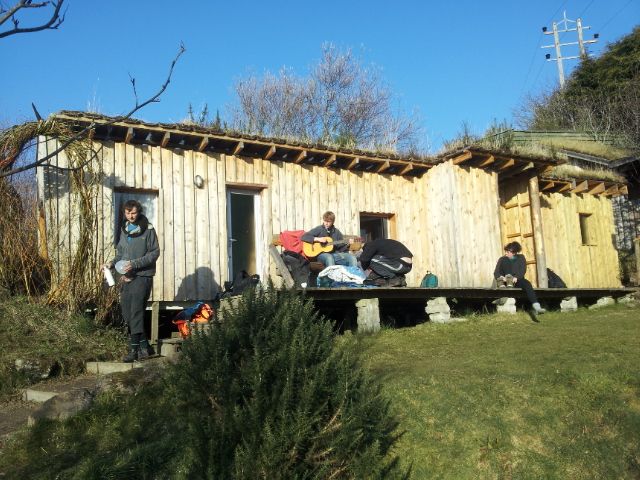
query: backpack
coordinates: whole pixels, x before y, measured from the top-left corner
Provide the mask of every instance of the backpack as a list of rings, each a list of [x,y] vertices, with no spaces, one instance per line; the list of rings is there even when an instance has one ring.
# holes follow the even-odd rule
[[[171,322],[177,326],[180,333],[183,338],[187,338],[190,334],[192,324],[196,324],[207,323],[212,320],[215,312],[209,305],[203,302],[198,302],[190,307],[184,309],[177,314]]]
[[[554,271],[549,268],[547,268],[548,282],[548,288],[567,288],[566,284]]]
[[[438,286],[438,280],[437,276],[428,271],[426,275],[422,278],[420,285],[421,288],[434,288]]]

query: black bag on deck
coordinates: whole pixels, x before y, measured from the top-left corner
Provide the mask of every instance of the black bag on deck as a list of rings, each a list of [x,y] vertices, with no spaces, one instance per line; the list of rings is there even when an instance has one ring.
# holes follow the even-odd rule
[[[551,288],[567,288],[566,284],[565,283],[554,271],[549,268],[547,268],[548,282],[548,287]]]
[[[284,263],[291,274],[294,281],[294,285],[297,287],[302,287],[302,284],[309,284],[310,268],[310,264],[308,260],[300,254],[287,250],[285,250],[281,255]]]
[[[260,280],[260,276],[256,274],[252,275],[248,274],[244,269],[234,276],[233,282],[228,282],[228,281],[224,283],[225,291],[222,296],[225,297],[232,296],[241,295],[246,288],[253,287],[257,285]]]

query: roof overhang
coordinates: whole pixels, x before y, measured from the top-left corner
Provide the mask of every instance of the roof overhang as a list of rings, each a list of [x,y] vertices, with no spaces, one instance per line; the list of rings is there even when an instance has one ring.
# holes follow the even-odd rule
[[[78,131],[89,127],[90,138],[95,141],[110,141],[138,145],[142,144],[171,149],[193,150],[199,152],[211,152],[312,166],[318,166],[335,169],[342,169],[357,172],[365,172],[413,177],[420,177],[434,165],[425,161],[391,155],[377,154],[359,150],[331,148],[323,145],[282,140],[201,127],[192,125],[149,123],[129,118],[121,119],[82,112],[62,111],[53,117],[70,124],[72,128]]]

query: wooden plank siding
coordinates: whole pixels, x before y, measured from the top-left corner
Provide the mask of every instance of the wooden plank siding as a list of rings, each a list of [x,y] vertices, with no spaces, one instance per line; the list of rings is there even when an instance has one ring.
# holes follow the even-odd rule
[[[610,197],[581,194],[543,193],[541,197],[541,205],[547,262],[548,267],[555,271],[570,288],[620,287],[618,256],[615,246],[613,212]],[[579,217],[580,213],[591,214],[590,233],[591,240],[588,245],[583,245]]]
[[[487,287],[491,285],[493,269],[505,242],[500,232],[512,232],[510,214],[499,206],[498,173],[445,161],[433,167],[420,178],[332,168],[317,164],[298,164],[288,161],[243,157],[241,150],[238,155],[103,141],[94,143],[101,152],[93,166],[103,174],[96,206],[101,223],[96,232],[100,261],[111,258],[114,253],[113,239],[115,219],[114,190],[123,187],[158,192],[156,229],[162,249],[151,299],[164,301],[210,299],[228,277],[227,224],[227,188],[248,188],[260,196],[259,226],[257,252],[262,261],[261,278],[271,277],[277,285],[282,282],[267,251],[273,235],[285,230],[307,230],[321,223],[321,214],[329,209],[337,214],[336,225],[344,234],[359,234],[361,212],[389,217],[389,235],[405,243],[415,256],[413,271],[406,277],[409,286],[417,286],[428,269],[438,276],[442,287]],[[69,249],[72,236],[72,208],[65,190],[66,174],[41,175],[44,186],[50,251],[54,262]],[[545,233],[550,265],[572,286],[578,286],[557,258],[572,258],[548,237],[558,230],[547,228]],[[612,227],[610,200],[586,195],[594,202],[583,204],[601,216],[598,236]],[[551,215],[567,215],[569,207],[550,194],[542,197],[543,223],[555,222]],[[530,216],[526,215],[526,188],[515,182],[508,187],[509,195],[518,197],[517,222],[529,223],[529,230],[518,232],[530,234]],[[576,245],[574,254],[584,250],[589,259],[611,270],[618,261],[610,255],[603,259],[595,245],[581,250]],[[55,141],[49,141],[40,148],[43,155],[54,148]],[[620,285],[609,277],[593,287]],[[561,213],[550,212],[545,206],[551,203],[560,205]],[[196,174],[205,181],[201,189],[193,185]],[[54,160],[62,166],[66,161],[63,154]],[[529,260],[535,259],[533,252],[525,251]],[[598,240],[600,249],[604,240]]]

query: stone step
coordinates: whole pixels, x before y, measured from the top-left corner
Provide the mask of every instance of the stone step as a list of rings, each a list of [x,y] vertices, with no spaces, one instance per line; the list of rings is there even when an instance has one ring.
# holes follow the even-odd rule
[[[142,362],[123,363],[125,362],[86,362],[86,372],[98,375],[104,375],[132,370],[133,369],[142,367]]]
[[[62,393],[77,390],[91,389],[95,387],[97,380],[95,375],[84,375],[78,376],[66,381],[58,379],[44,382],[24,390],[22,397],[24,401],[39,403],[43,403],[52,398]]]

